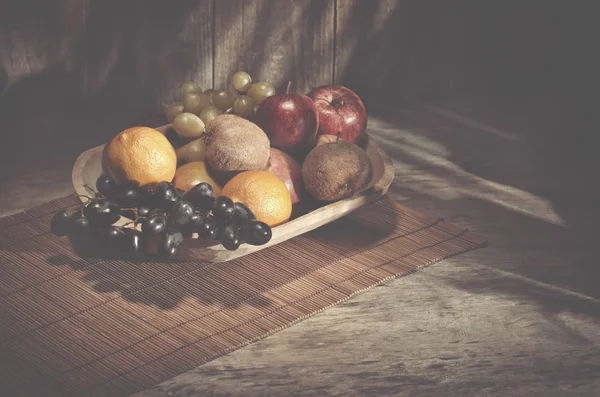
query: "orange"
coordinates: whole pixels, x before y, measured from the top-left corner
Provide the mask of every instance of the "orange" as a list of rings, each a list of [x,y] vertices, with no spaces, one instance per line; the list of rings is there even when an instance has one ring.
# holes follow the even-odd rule
[[[162,181],[171,182],[175,174],[177,166],[177,159],[175,150],[169,141],[160,131],[148,127],[136,126],[124,130],[110,140],[105,149],[105,159],[107,172],[118,185],[131,183],[137,186],[153,186]]]
[[[212,177],[206,165],[203,161],[197,161],[193,162],[190,162],[179,167],[176,172],[172,182],[175,187],[186,192],[198,184],[204,182],[210,184],[213,189],[213,196],[217,198],[220,193],[220,187]]]
[[[271,172],[265,171],[254,170],[240,173],[227,182],[221,191],[221,195],[229,197],[235,202],[241,202],[247,206],[254,214],[258,220],[264,222],[272,227],[282,224],[289,220],[292,212],[292,203],[290,194],[284,182]]]

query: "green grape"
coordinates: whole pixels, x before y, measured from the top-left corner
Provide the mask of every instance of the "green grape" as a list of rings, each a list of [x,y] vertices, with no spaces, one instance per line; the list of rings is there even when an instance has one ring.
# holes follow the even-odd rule
[[[169,102],[164,105],[165,114],[170,124],[171,123],[172,123],[174,118],[179,114],[183,112],[184,111],[184,107],[182,103],[180,102]]]
[[[232,107],[234,100],[234,96],[232,92],[226,89],[222,89],[215,92],[213,101],[214,105],[222,111],[225,111]]]
[[[254,113],[254,109],[255,103],[254,99],[246,95],[239,95],[235,100],[233,106],[233,113],[241,117],[246,118],[251,117]]]
[[[189,162],[200,161],[204,161],[205,157],[205,138],[198,138],[176,149],[177,160],[180,164],[184,164]]]
[[[251,85],[250,89],[248,90],[247,94],[254,99],[257,104],[260,104],[268,97],[275,95],[275,89],[271,83],[265,82],[258,82],[260,83],[255,83]]]
[[[252,81],[251,77],[248,73],[239,71],[241,72],[234,73],[232,80],[232,84],[235,90],[239,92],[243,92],[245,93],[250,87],[252,83]]]
[[[194,93],[187,93],[183,98],[183,103],[185,111],[186,112],[192,113],[199,116],[203,109],[204,109],[212,105],[211,104],[210,99],[206,95],[202,93],[198,94]]]
[[[202,90],[200,86],[195,82],[191,81],[187,81],[182,84],[180,88],[180,93],[181,97],[182,97],[189,93],[198,93],[196,94],[202,93]]]
[[[256,114],[257,113],[260,106],[261,105],[256,104],[253,109],[253,114]]]
[[[216,90],[212,89],[208,89],[208,90],[204,92],[204,95],[208,96],[211,102],[211,104],[214,104],[214,96],[216,92]]]
[[[204,132],[205,126],[203,121],[197,115],[188,112],[184,112],[176,116],[173,122],[173,125],[179,136],[186,138],[197,138],[201,136]]]
[[[213,119],[222,114],[222,111],[218,108],[214,106],[210,106],[206,108],[201,112],[200,117],[205,124],[205,125]]]

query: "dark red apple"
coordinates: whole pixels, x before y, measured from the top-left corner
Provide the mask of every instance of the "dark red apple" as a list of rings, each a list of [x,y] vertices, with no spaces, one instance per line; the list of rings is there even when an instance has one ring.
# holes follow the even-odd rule
[[[336,136],[340,133],[340,139],[348,142],[355,143],[359,142],[364,136],[366,132],[367,120],[367,113],[364,105],[360,97],[353,91],[341,85],[326,85],[313,89],[308,95],[316,104],[319,115],[319,124],[318,135],[332,135]]]
[[[260,105],[254,120],[257,125],[263,129],[268,136],[272,146],[288,152],[291,152],[301,147],[309,144],[316,136],[319,122],[316,104],[306,95],[295,93],[291,94],[287,93],[283,95],[276,95],[269,97]]]
[[[288,189],[292,200],[292,204],[296,204],[302,200],[305,191],[303,181],[301,167],[299,163],[286,153],[276,148],[270,148],[271,154],[268,166],[266,170],[273,173],[283,181]]]

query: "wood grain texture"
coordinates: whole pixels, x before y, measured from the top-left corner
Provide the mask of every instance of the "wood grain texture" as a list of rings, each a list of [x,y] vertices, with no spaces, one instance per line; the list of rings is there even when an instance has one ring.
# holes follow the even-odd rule
[[[428,87],[441,87],[449,77],[448,59],[453,51],[445,39],[449,30],[448,6],[435,7],[410,0],[297,0],[282,2],[231,0],[182,0],[174,7],[172,2],[161,0],[97,1],[56,0],[30,14],[25,12],[28,2],[18,8],[6,6],[5,19],[13,18],[16,22],[6,23],[0,42],[0,50],[8,82],[15,82],[37,72],[45,72],[53,66],[74,75],[84,98],[99,100],[91,106],[107,103],[111,106],[135,106],[141,109],[158,109],[161,102],[173,98],[179,85],[186,80],[197,80],[203,88],[230,87],[232,74],[239,70],[249,71],[256,81],[269,80],[282,92],[289,80],[294,91],[306,92],[314,87],[335,81],[351,87],[368,101],[373,98],[383,101],[398,93],[405,94]]]
[[[451,6],[444,2],[404,0],[337,0],[335,62],[335,81],[354,89],[363,99],[367,105],[374,102],[385,103],[407,97],[420,92],[443,88],[448,85],[447,66],[444,58],[447,54],[450,21],[453,14]]]
[[[398,96],[428,96],[455,91],[482,92],[486,91],[557,92],[570,91],[575,78],[577,90],[584,89],[593,76],[594,60],[587,56],[590,37],[595,37],[592,8],[579,7],[570,9],[562,3],[537,0],[522,2],[514,0],[491,4],[468,0],[456,3],[427,0],[295,0],[288,1],[206,0],[182,0],[175,2],[164,0],[44,0],[3,1],[0,5],[0,92],[24,80],[42,75],[44,84],[36,82],[38,91],[53,88],[52,81],[67,80],[55,85],[67,86],[80,98],[104,98],[90,107],[108,104],[115,107],[134,104],[143,109],[158,109],[158,104],[172,96],[183,79],[197,80],[204,88],[229,86],[232,73],[240,69],[249,70],[257,80],[272,80],[282,92],[289,79],[300,92],[333,81],[352,87],[368,103],[397,101]],[[573,67],[571,59],[584,59],[587,66]]]
[[[71,71],[76,64],[78,37],[83,32],[85,25],[85,10],[87,6],[87,1],[68,0],[53,0],[39,3],[33,0],[0,2],[0,69],[4,78],[4,85],[8,85],[26,77],[38,74],[53,68],[62,68]],[[4,87],[0,86],[0,93]]]
[[[37,78],[38,76],[51,75],[56,79],[59,73],[72,73],[73,77],[68,85],[75,86],[76,96],[80,93],[83,79],[82,66],[77,49],[79,44],[79,38],[85,27],[85,10],[87,6],[87,1],[65,0],[54,0],[41,3],[32,0],[0,2],[0,94],[4,93],[10,85],[28,78]],[[51,84],[37,88],[47,89]]]
[[[255,81],[268,81],[274,84],[279,92],[283,92],[288,81],[292,81],[292,91],[305,92],[316,86],[331,83],[333,79],[334,11],[334,0],[257,1],[226,0],[215,3],[215,87],[231,87],[231,76],[238,70],[244,70],[251,74]]]
[[[158,102],[172,98],[178,93],[179,87],[183,82],[189,80],[197,82],[205,90],[213,87],[213,0],[194,0],[187,2],[184,12],[179,11],[179,5],[184,2],[178,2],[178,7],[174,7],[172,1],[161,1],[152,10],[158,19],[163,18],[169,20],[175,17],[177,21],[170,26],[171,32],[165,36],[165,32],[159,25],[156,29],[152,29],[150,40],[151,46],[158,49],[160,53],[155,54],[157,77],[155,81],[157,90],[156,94]]]
[[[161,0],[142,1],[131,0],[126,2],[102,1],[92,1],[87,23],[86,53],[89,93],[90,97],[101,95],[114,98],[125,97],[134,103],[140,102],[144,105],[158,108],[161,102],[173,96],[180,84],[187,80],[195,80],[203,87],[210,87],[212,83],[212,0],[192,0],[180,1],[175,8],[172,2]],[[118,3],[120,12],[114,13]]]

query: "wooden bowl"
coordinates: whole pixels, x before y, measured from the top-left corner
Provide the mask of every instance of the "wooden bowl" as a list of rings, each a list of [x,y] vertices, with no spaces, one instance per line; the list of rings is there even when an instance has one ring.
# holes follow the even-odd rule
[[[340,218],[368,203],[375,201],[384,195],[393,181],[395,174],[392,162],[387,155],[373,140],[369,140],[365,149],[373,165],[373,175],[371,180],[365,188],[351,197],[320,207],[272,229],[272,238],[267,244],[260,246],[255,246],[244,243],[235,251],[226,250],[219,242],[209,242],[195,238],[186,239],[181,245],[177,259],[182,260],[198,260],[214,262],[221,262],[231,260],[282,242],[317,228]],[[80,195],[91,195],[86,186],[95,190],[95,182],[102,172],[102,154],[105,144],[84,151],[75,162],[72,173],[72,179],[75,191]],[[123,217],[115,225],[122,226],[131,220]],[[167,125],[156,128],[164,134],[171,125]],[[135,227],[131,225],[125,227]]]

